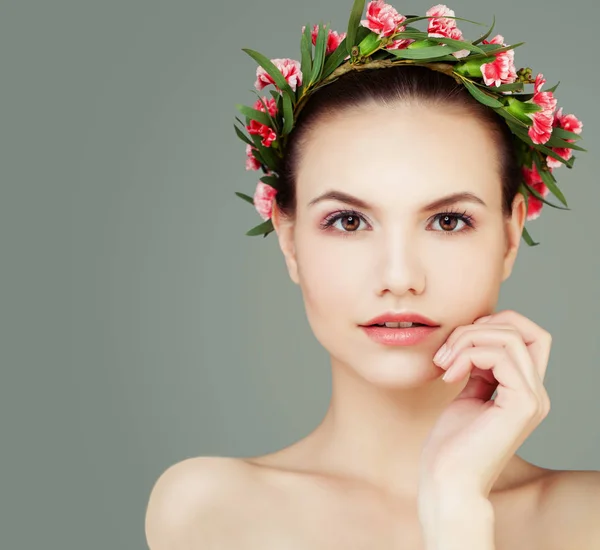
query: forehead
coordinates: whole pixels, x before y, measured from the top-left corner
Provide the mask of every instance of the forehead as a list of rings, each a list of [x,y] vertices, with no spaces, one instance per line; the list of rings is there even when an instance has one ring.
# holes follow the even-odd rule
[[[372,203],[384,206],[401,204],[405,208],[417,207],[422,203],[450,193],[462,191],[477,193],[491,207],[499,206],[501,201],[501,185],[497,146],[485,125],[466,110],[444,110],[443,105],[403,104],[393,105],[370,105],[350,110],[320,121],[311,131],[303,147],[297,175],[297,194],[299,206],[305,205],[316,195],[327,189],[338,189],[366,198]]]

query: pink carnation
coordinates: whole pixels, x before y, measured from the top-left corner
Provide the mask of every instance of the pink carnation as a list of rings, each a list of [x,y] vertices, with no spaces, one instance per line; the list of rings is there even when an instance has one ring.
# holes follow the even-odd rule
[[[266,147],[270,147],[273,141],[277,139],[277,134],[272,128],[255,120],[250,120],[250,124],[246,126],[246,128],[249,134],[260,135],[262,138],[262,145]],[[277,105],[274,98],[267,98],[263,96],[263,100],[267,106],[269,114],[273,117],[277,112]],[[265,108],[260,100],[257,100],[254,105],[254,109],[265,112]]]
[[[533,122],[533,126],[529,128],[528,133],[533,142],[537,144],[544,144],[550,139],[552,131],[554,118],[554,112],[556,108],[557,101],[552,92],[548,91],[542,92],[541,88],[546,81],[541,73],[536,76],[534,87],[534,93],[532,102],[542,107],[543,110],[528,114]]]
[[[346,31],[340,34],[336,31],[329,29],[328,34],[326,50],[326,55],[328,55],[335,51],[339,45],[343,40],[346,36]],[[312,40],[312,44],[316,46],[316,42],[318,35],[318,25],[314,24],[311,34]],[[304,34],[305,26],[303,26],[302,31]]]
[[[274,201],[277,190],[271,186],[259,180],[253,198],[255,208],[263,220],[267,220],[271,218]]]
[[[279,69],[294,92],[296,91],[296,87],[302,84],[302,76],[300,62],[290,59],[271,59],[271,62]],[[258,66],[256,72],[257,79],[255,83],[255,87],[257,90],[261,90],[269,84],[275,84],[270,75],[260,66]]]
[[[246,146],[246,170],[258,170],[261,166],[260,162],[256,159],[252,153],[252,149],[253,150],[257,149],[248,144]]]
[[[528,167],[522,166],[522,172],[525,183],[536,191],[545,199],[549,192],[548,187],[544,184],[542,179],[538,172],[535,163],[530,170]],[[528,193],[528,205],[527,220],[532,220],[538,218],[541,213],[542,208],[544,204],[540,199]]]
[[[578,120],[576,116],[571,114],[567,115],[562,115],[562,108],[555,113],[553,127],[559,127],[565,130],[580,134],[583,126],[582,122]],[[569,160],[572,156],[573,150],[569,148],[561,148],[553,147],[552,150],[565,160]],[[549,156],[547,158],[547,165],[551,168],[556,168],[562,166],[561,162]],[[565,140],[571,143],[575,140],[567,139]]]
[[[396,9],[382,0],[372,0],[367,7],[367,19],[360,21],[361,25],[378,34],[380,38],[392,36],[399,31],[398,26],[407,18],[398,13]]]
[[[499,86],[503,84],[510,84],[515,82],[517,78],[516,68],[514,62],[514,50],[509,50],[495,54],[495,60],[490,63],[481,64],[481,70],[485,84],[488,86]],[[504,46],[508,46],[504,42],[503,36],[497,35],[491,41],[483,40],[483,44],[498,44]]]
[[[455,12],[442,4],[438,4],[429,9],[426,14],[429,18],[428,28],[427,32],[429,37],[450,38],[456,40],[464,40],[462,33],[457,27],[456,20],[448,17],[455,17]],[[453,57],[460,58],[465,57],[469,55],[469,50],[463,49],[452,53]]]

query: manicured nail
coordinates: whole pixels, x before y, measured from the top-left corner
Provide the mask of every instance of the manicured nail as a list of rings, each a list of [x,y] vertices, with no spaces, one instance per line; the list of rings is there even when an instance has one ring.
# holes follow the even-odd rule
[[[433,360],[433,361],[437,363],[441,361],[440,360],[445,354],[447,350],[447,346],[445,343],[437,352],[434,357]]]

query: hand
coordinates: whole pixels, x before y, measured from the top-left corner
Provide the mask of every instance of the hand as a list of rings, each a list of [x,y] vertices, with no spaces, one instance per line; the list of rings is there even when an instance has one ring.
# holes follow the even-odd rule
[[[430,433],[422,449],[420,477],[423,486],[451,487],[464,494],[488,498],[491,490],[503,469],[520,446],[547,415],[550,409],[550,400],[543,384],[551,347],[551,334],[515,311],[506,310],[477,320],[473,324],[457,327],[445,341],[452,351],[444,363],[435,362],[446,370],[446,383],[454,384],[468,377],[468,381],[457,397],[443,412]],[[490,400],[496,389],[497,397]]]

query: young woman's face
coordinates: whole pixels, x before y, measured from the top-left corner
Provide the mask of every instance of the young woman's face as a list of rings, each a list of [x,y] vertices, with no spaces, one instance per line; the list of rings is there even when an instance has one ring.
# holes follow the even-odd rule
[[[442,372],[430,360],[456,326],[472,323],[476,318],[493,312],[502,282],[509,276],[518,246],[523,222],[517,215],[509,222],[501,213],[502,192],[495,144],[482,124],[463,112],[446,112],[437,107],[400,104],[396,107],[374,106],[349,112],[318,125],[305,147],[298,172],[296,220],[286,228],[274,220],[291,278],[301,286],[309,322],[317,339],[334,358],[373,382],[387,386],[417,384]],[[374,317],[387,312],[416,312],[432,319],[440,328],[422,343],[411,346],[386,346],[372,341],[360,327]],[[438,201],[459,193],[465,196],[442,205]]]

